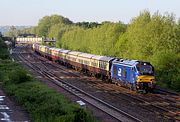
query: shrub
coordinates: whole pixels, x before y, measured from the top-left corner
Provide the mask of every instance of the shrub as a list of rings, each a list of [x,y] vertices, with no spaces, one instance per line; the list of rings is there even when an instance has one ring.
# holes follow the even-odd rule
[[[19,83],[22,83],[28,81],[30,81],[32,79],[30,75],[28,74],[26,70],[22,69],[18,69],[11,71],[9,74],[9,81],[13,82],[11,83],[17,83],[15,84]]]
[[[17,84],[15,84],[11,82],[4,84],[4,87],[12,97],[14,95],[18,103],[22,104],[30,114],[34,120],[34,121],[43,122],[90,122],[95,121],[86,110],[81,108],[77,105],[70,103],[64,96],[49,88],[45,85],[37,81],[32,81],[28,82],[25,82]]]
[[[5,44],[1,38],[0,39],[0,59],[4,59],[2,60],[7,59],[9,58],[9,55],[6,44]]]

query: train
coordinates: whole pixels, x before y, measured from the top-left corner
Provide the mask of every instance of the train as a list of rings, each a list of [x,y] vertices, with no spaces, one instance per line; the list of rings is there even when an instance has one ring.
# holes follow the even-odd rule
[[[124,86],[136,91],[144,91],[146,92],[153,91],[156,85],[154,70],[154,67],[150,64],[152,63],[144,61],[136,60],[130,60],[114,57],[105,56],[90,54],[82,52],[51,47],[39,44],[33,44],[32,47],[33,50],[40,55],[49,59],[50,60],[57,62],[71,68],[75,69],[75,70],[84,72],[92,76],[95,76],[105,80],[105,81],[109,81],[116,84],[121,84],[119,85]]]

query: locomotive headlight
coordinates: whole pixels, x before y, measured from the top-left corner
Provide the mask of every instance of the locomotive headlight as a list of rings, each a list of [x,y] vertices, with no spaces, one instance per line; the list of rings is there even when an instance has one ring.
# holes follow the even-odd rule
[[[152,79],[150,80],[154,82],[155,80],[156,79]]]
[[[137,81],[138,82],[139,82],[143,79],[138,78]]]
[[[155,79],[151,79],[151,80],[153,84],[156,83]]]

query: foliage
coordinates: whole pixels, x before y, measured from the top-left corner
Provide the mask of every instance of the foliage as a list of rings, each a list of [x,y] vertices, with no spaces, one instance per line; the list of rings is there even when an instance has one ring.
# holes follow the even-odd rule
[[[80,27],[86,28],[90,28],[99,27],[97,26],[102,25],[96,22],[78,22],[74,24]]]
[[[19,33],[19,32],[18,28],[17,30],[15,26],[11,26],[9,31],[5,33],[6,36],[11,37],[17,37]]]
[[[9,82],[6,83],[5,86],[4,86],[9,95],[14,96],[15,96],[16,99],[18,103],[22,104],[34,119],[34,121],[38,121],[49,122],[53,121],[54,122],[64,121],[67,122],[76,122],[76,118],[77,118],[83,122],[94,121],[90,114],[86,112],[86,110],[81,108],[77,105],[70,103],[66,98],[55,91],[51,89],[39,82],[35,81],[30,81],[32,82],[26,82],[18,84],[13,84]],[[77,113],[76,111],[80,109],[81,113]]]
[[[62,37],[58,46],[59,47],[74,50],[78,50],[83,52],[87,52],[95,54],[106,55],[114,55],[114,46],[116,43],[116,42],[121,34],[122,33],[126,30],[126,26],[124,24],[120,23],[105,23],[95,28],[86,29],[79,27],[74,27],[74,28],[70,30],[65,32]]]
[[[21,34],[30,34],[34,33],[34,28],[33,27],[19,26],[11,26],[9,30],[9,31],[6,32],[5,35],[7,37],[15,38],[19,36]]]
[[[7,46],[4,42],[0,36],[0,59],[5,59],[9,58],[9,54],[7,50]]]
[[[34,31],[35,31],[38,36],[41,36],[46,38],[47,36],[48,38],[48,34],[50,29],[53,25],[59,24],[63,24],[68,25],[73,23],[68,19],[58,15],[53,15],[51,16],[46,16],[42,18],[39,22],[37,27],[36,27]]]
[[[26,70],[22,69],[15,69],[17,70],[13,70],[8,74],[9,76],[9,81],[10,81],[17,84],[19,83],[28,82],[26,81],[31,81],[31,77],[30,74],[28,74]]]
[[[23,68],[21,67],[16,63],[9,60],[0,60],[0,74],[1,78],[0,76],[0,81],[8,81],[9,79],[9,73],[13,71],[15,70],[13,69],[19,70]]]

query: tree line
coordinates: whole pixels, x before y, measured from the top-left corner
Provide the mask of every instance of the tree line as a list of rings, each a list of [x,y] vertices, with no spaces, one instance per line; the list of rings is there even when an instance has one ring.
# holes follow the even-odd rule
[[[151,62],[155,67],[157,79],[159,85],[177,90],[180,90],[180,41],[180,19],[178,22],[173,14],[161,14],[158,12],[152,14],[148,11],[142,11],[138,16],[133,18],[129,24],[125,24],[121,22],[112,22],[106,21],[101,23],[93,22],[81,22],[75,23],[67,18],[58,15],[46,16],[39,20],[39,22],[37,26],[33,28],[27,29],[24,31],[34,33],[45,38],[55,38],[57,42],[56,45],[57,47],[67,49],[80,51],[95,54],[120,57],[128,59],[132,59],[143,60]]]

